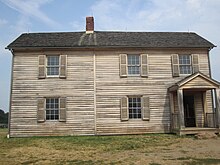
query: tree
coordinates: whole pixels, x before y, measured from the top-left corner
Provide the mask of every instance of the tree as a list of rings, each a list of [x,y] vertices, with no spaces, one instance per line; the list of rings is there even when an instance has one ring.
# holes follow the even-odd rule
[[[0,111],[0,124],[7,124],[8,122],[8,111],[6,114],[1,108]]]

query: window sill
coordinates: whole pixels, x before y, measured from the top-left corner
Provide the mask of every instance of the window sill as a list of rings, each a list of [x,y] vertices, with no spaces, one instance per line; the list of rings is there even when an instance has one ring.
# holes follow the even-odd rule
[[[59,75],[55,75],[57,76],[47,76],[45,77],[50,79],[51,78],[59,78]]]
[[[127,77],[141,77],[141,75],[127,75]]]

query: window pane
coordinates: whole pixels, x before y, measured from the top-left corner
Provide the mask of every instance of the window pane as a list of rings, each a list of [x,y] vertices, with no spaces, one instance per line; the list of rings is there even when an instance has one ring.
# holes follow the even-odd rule
[[[47,56],[47,75],[59,75],[59,56]]]
[[[59,118],[59,99],[57,98],[47,98],[46,101],[46,120],[58,120]]]
[[[132,119],[136,119],[141,118],[141,98],[139,97],[129,97],[129,118]]]
[[[192,73],[191,66],[187,65],[183,66],[185,65],[181,66],[180,67],[180,74],[191,74]]]
[[[191,74],[192,73],[191,60],[191,56],[189,55],[179,55],[179,62],[180,74]]]
[[[131,75],[139,75],[140,73],[140,56],[138,55],[129,55],[127,56],[128,60],[128,74]]]

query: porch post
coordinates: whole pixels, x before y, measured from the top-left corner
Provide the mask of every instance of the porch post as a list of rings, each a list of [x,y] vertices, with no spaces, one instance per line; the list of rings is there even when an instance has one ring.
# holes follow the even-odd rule
[[[180,130],[183,128],[185,128],[184,116],[184,112],[183,97],[183,89],[179,89],[177,90],[178,104],[179,118],[179,126]]]
[[[204,117],[204,121],[205,121],[203,126],[208,126],[206,112],[207,114],[207,98],[206,94],[207,96],[207,91],[204,91],[203,94],[203,100],[202,98],[203,102],[203,109]]]
[[[215,94],[216,108],[216,115],[217,123],[217,127],[220,128],[220,89],[215,89]]]
[[[171,130],[170,130],[172,133],[173,129],[175,129],[175,124],[176,124],[178,123],[174,123],[173,115],[174,111],[174,106],[173,93],[171,92],[169,93],[170,101],[170,111],[171,109],[170,113],[171,117],[170,116],[171,122]]]

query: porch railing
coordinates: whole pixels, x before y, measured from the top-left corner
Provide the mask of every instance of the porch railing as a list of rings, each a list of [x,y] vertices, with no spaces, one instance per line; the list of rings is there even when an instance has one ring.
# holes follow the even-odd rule
[[[205,116],[205,120],[204,127],[209,128],[216,128],[216,117],[215,113],[206,113]],[[172,118],[171,120],[172,124],[171,128],[172,126],[172,130],[178,130],[179,128],[179,122],[178,113],[172,113]]]
[[[209,128],[215,128],[216,126],[216,117],[215,113],[206,113],[206,117],[205,120],[206,118],[205,126]]]

